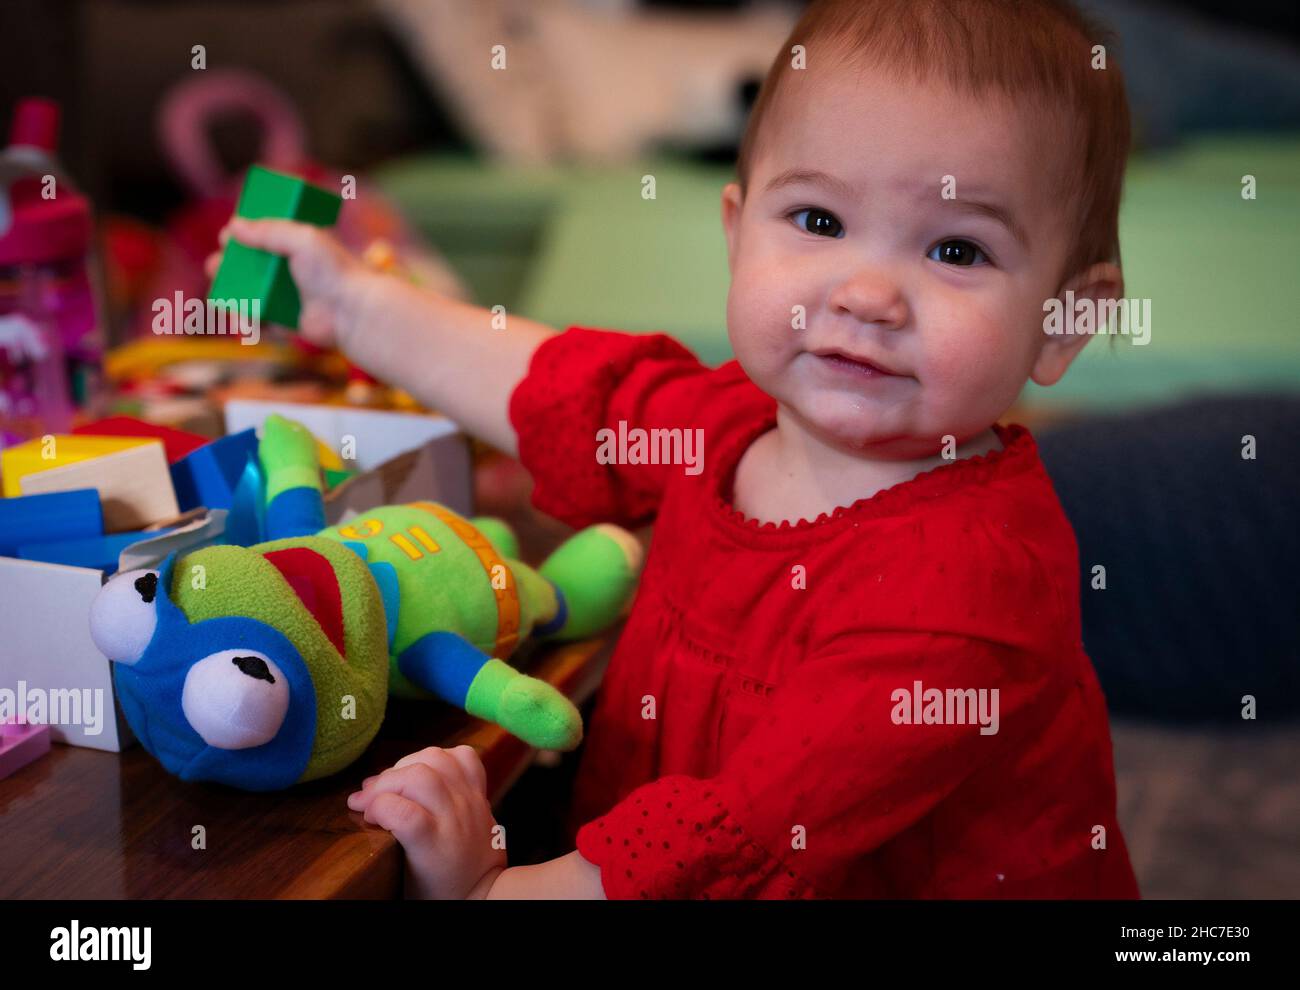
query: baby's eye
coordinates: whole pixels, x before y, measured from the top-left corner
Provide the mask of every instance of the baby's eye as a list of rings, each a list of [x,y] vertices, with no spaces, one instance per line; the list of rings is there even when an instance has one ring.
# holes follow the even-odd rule
[[[988,258],[980,248],[969,241],[958,239],[953,239],[941,242],[931,249],[927,257],[945,264],[956,266],[970,266],[988,263]]]
[[[789,217],[801,230],[821,236],[834,237],[841,237],[844,229],[838,219],[825,210],[814,208],[795,211]]]

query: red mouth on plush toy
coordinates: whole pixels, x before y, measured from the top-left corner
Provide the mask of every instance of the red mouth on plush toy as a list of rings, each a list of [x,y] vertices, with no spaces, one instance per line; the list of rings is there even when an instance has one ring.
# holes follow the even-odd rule
[[[291,547],[264,553],[263,557],[275,566],[345,660],[344,631],[340,588],[333,567],[323,555],[304,547]]]

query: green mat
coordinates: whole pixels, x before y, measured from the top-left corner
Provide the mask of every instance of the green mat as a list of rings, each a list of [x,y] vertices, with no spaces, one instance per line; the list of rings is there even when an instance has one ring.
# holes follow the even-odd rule
[[[576,324],[672,334],[713,365],[732,357],[724,326],[728,273],[720,213],[720,193],[732,170],[657,158],[628,168],[508,169],[463,157],[423,157],[388,166],[376,179],[462,274],[482,305],[498,304],[558,327]],[[1136,347],[1126,338],[1093,340],[1063,381],[1049,390],[1030,385],[1026,398],[1037,404],[1115,408],[1205,391],[1300,389],[1300,323],[1293,301],[1300,265],[1300,139],[1223,138],[1201,142],[1176,153],[1139,158],[1131,165],[1121,223],[1128,296],[1152,299],[1151,343]],[[1256,176],[1257,200],[1241,199],[1242,175]],[[645,175],[655,177],[655,199],[641,195]]]

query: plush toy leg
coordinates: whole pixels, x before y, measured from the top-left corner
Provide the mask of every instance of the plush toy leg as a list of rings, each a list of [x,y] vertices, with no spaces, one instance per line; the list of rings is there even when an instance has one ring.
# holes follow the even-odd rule
[[[629,532],[609,524],[599,524],[580,531],[555,550],[539,568],[541,575],[552,582],[563,597],[565,614],[559,628],[542,627],[536,631],[540,637],[567,640],[589,637],[614,622],[633,593],[644,555],[639,544]]]
[[[273,539],[314,535],[325,527],[323,503],[316,441],[302,425],[276,414],[270,414],[265,421],[259,445],[259,457],[266,480],[266,512],[265,527],[268,538]]]
[[[458,635],[448,632],[434,632],[423,637],[404,651],[397,660],[400,672],[415,684],[478,717],[494,722],[531,745],[541,749],[572,750],[583,738],[580,713],[565,696],[546,683],[521,673],[499,659],[491,658]]]
[[[278,539],[316,535],[326,526],[320,491],[307,487],[300,487],[283,491],[267,503],[265,519],[266,533],[269,539]]]
[[[501,556],[513,559],[519,557],[519,546],[517,538],[513,531],[506,522],[495,517],[475,517],[469,520],[492,544]]]

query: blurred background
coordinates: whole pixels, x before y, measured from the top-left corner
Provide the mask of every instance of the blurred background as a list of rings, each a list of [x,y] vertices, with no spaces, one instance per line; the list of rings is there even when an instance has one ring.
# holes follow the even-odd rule
[[[340,361],[290,341],[204,354],[148,335],[149,302],[177,291],[203,295],[201,263],[232,208],[246,167],[257,161],[324,181],[354,174],[365,192],[345,208],[341,231],[359,251],[381,242],[409,275],[439,289],[548,322],[672,333],[713,365],[730,359],[725,326],[727,268],[718,207],[750,103],[803,4],[642,0],[9,0],[0,9],[0,125],[59,164],[94,227],[39,270],[0,246],[0,364],[10,440],[93,413],[125,412],[203,433],[219,430],[219,403],[234,394],[410,405]],[[1291,768],[1300,738],[1297,504],[1300,415],[1300,8],[1291,0],[1090,0],[1084,6],[1117,31],[1138,133],[1120,226],[1129,296],[1152,300],[1151,342],[1094,342],[1058,387],[1027,390],[1013,416],[1032,426],[1080,541],[1086,642],[1113,708],[1122,822],[1147,896],[1300,896],[1300,787]],[[6,317],[22,294],[39,293],[62,326],[66,389],[33,363]],[[478,495],[487,508],[528,497],[518,468],[484,455]],[[564,770],[531,772],[506,801],[527,834]],[[6,157],[0,180],[17,183],[26,152]],[[492,71],[489,51],[505,44],[510,72]],[[656,176],[657,199],[641,199],[642,175]],[[1257,719],[1242,720],[1243,697],[1257,699]],[[1094,588],[1096,565],[1106,566],[1107,586]]]

